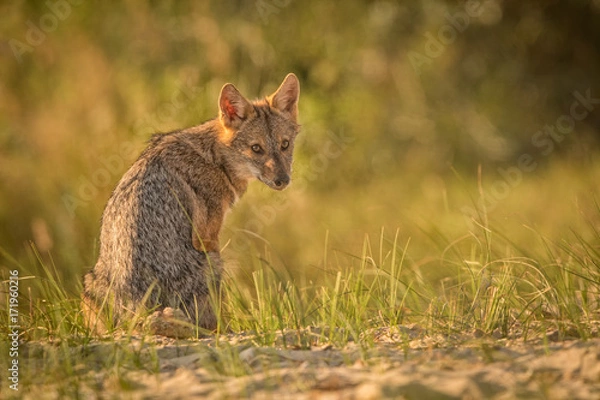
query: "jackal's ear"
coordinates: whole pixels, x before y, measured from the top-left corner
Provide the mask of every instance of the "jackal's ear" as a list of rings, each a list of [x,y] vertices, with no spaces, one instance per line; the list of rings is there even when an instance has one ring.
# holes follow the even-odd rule
[[[245,99],[233,84],[228,83],[224,85],[221,91],[219,99],[219,108],[220,112],[219,115],[225,126],[229,128],[238,128],[241,124],[249,115],[252,110],[252,106],[249,101]]]
[[[275,93],[267,97],[268,102],[273,108],[277,109],[283,113],[289,115],[293,121],[297,121],[299,95],[300,91],[298,78],[293,73],[289,73]]]

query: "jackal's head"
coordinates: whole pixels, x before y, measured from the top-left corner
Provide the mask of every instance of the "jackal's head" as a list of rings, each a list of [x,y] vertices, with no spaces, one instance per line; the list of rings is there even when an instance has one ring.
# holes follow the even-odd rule
[[[299,127],[297,123],[299,88],[299,83],[297,77],[290,73],[286,77],[280,87],[271,95],[262,100],[250,102],[231,84],[223,85],[219,100],[219,119],[223,129],[220,134],[220,140],[229,147],[231,151],[227,160],[229,167],[234,169],[237,176],[246,179],[255,177],[275,190],[282,190],[289,184],[293,157],[294,141],[299,131]]]

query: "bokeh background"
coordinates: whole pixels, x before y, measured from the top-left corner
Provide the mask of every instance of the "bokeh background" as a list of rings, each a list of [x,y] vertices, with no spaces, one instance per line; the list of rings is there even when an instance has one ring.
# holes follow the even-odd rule
[[[292,188],[278,194],[255,182],[229,218],[221,236],[230,271],[243,274],[263,260],[294,275],[317,279],[331,266],[341,265],[368,246],[395,239],[409,250],[411,261],[435,273],[445,245],[490,225],[522,247],[539,245],[541,237],[558,242],[587,224],[600,222],[596,204],[600,171],[600,0],[468,1],[329,1],[305,0],[116,2],[52,0],[3,2],[0,6],[0,232],[1,270],[19,265],[35,275],[40,260],[53,265],[66,286],[77,292],[82,274],[96,262],[101,212],[114,186],[153,134],[196,125],[216,115],[219,89],[230,81],[251,99],[272,93],[288,72],[294,72],[301,81],[300,120],[303,129],[297,145]]]

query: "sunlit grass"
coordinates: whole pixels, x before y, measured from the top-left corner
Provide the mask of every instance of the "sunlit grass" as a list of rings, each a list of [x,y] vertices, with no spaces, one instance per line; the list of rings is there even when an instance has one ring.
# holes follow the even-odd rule
[[[329,249],[323,257],[327,260],[319,281],[299,280],[287,272],[276,258],[257,258],[255,264],[245,270],[250,279],[243,279],[239,271],[227,273],[220,292],[214,294],[213,304],[220,316],[219,332],[253,332],[261,345],[288,345],[278,341],[290,331],[297,331],[300,338],[307,327],[320,328],[321,335],[311,340],[316,343],[301,342],[292,344],[306,346],[328,342],[342,346],[349,340],[359,340],[369,328],[415,323],[433,332],[459,332],[477,330],[487,334],[498,333],[505,336],[527,337],[551,326],[566,335],[572,335],[575,330],[582,339],[590,336],[586,326],[598,319],[598,296],[600,292],[600,253],[597,245],[583,236],[597,238],[600,234],[592,224],[588,232],[566,232],[564,240],[552,241],[535,232],[541,246],[525,251],[513,245],[508,237],[490,228],[481,227],[480,232],[472,232],[452,242],[438,236],[442,253],[425,264],[410,257],[411,241],[400,243],[397,231],[389,235],[383,229],[378,238],[365,237],[361,252],[355,255]],[[8,268],[20,270],[21,287],[28,289],[20,294],[20,311],[22,338],[26,340],[74,340],[78,343],[91,340],[93,335],[83,323],[78,293],[66,291],[54,264],[45,262],[38,256],[39,272],[35,276],[19,263]],[[8,320],[8,291],[4,291],[2,322]],[[424,279],[424,268],[437,270],[435,279]]]
[[[382,228],[376,235],[365,235],[358,251],[335,248],[326,232],[318,263],[308,267],[305,274],[290,270],[286,262],[264,238],[248,240],[246,250],[253,255],[252,263],[227,269],[220,290],[211,292],[212,304],[219,318],[218,331],[211,334],[197,330],[188,343],[200,343],[209,370],[216,375],[237,376],[251,374],[252,370],[240,352],[250,346],[290,349],[308,349],[320,346],[343,348],[350,344],[358,344],[366,361],[368,350],[377,346],[382,332],[388,332],[393,344],[403,350],[416,338],[448,338],[456,343],[478,340],[540,341],[597,338],[600,315],[600,233],[596,222],[600,211],[597,207],[574,224],[577,228],[548,236],[535,228],[524,226],[521,233],[491,221],[485,214],[461,235],[450,236],[435,225],[424,227],[412,238],[398,229],[391,231]],[[99,336],[83,322],[79,291],[66,289],[60,269],[49,255],[41,256],[32,245],[30,264],[21,263],[3,250],[7,270],[18,269],[20,280],[19,315],[22,344],[22,383],[58,383],[60,390],[72,396],[82,386],[95,387],[84,372],[91,368],[105,372],[118,390],[132,390],[136,384],[125,376],[139,369],[153,374],[160,370],[160,345],[141,324],[148,314],[141,314]],[[3,288],[0,330],[3,336],[8,334],[8,291]],[[429,248],[429,255],[422,257],[423,248]],[[202,344],[206,338],[211,338],[210,344]],[[522,237],[527,237],[526,245],[521,244]]]
[[[589,256],[594,246],[587,242],[580,243],[576,238],[573,245],[548,244],[536,258],[531,254],[522,254],[501,236],[489,231],[484,236],[470,235],[462,240],[461,247],[470,242],[470,251],[466,255],[456,244],[433,263],[446,275],[435,281],[425,281],[417,271],[422,267],[409,260],[410,243],[399,247],[396,234],[390,241],[383,236],[377,240],[379,247],[374,250],[368,237],[361,256],[345,255],[343,264],[329,265],[322,283],[301,288],[295,281],[285,280],[268,264],[253,272],[253,286],[242,289],[233,285],[226,285],[225,307],[230,327],[237,331],[253,331],[260,337],[262,345],[272,345],[279,332],[317,326],[328,333],[314,339],[319,344],[326,342],[342,346],[349,340],[361,340],[370,328],[417,323],[430,334],[471,332],[517,339],[540,336],[550,329],[556,329],[562,337],[588,338],[593,332],[588,329],[598,318],[597,297],[600,292],[598,272]],[[586,256],[574,257],[570,254],[580,247]],[[498,258],[493,255],[501,248],[504,255]],[[567,258],[557,261],[554,257],[560,255]],[[493,242],[483,244],[483,236]]]

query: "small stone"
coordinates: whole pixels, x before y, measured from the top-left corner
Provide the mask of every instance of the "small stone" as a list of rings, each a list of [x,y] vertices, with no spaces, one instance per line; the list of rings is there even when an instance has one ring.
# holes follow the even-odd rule
[[[373,400],[380,399],[383,395],[381,386],[375,383],[371,382],[367,382],[362,384],[356,388],[355,393],[355,398],[365,400]]]
[[[592,352],[593,353],[588,353],[583,356],[581,366],[581,375],[586,381],[593,382],[600,382],[600,357],[598,353]]]
[[[256,348],[254,347],[250,347],[243,350],[239,353],[239,359],[244,362],[249,364],[255,359],[257,352]]]

